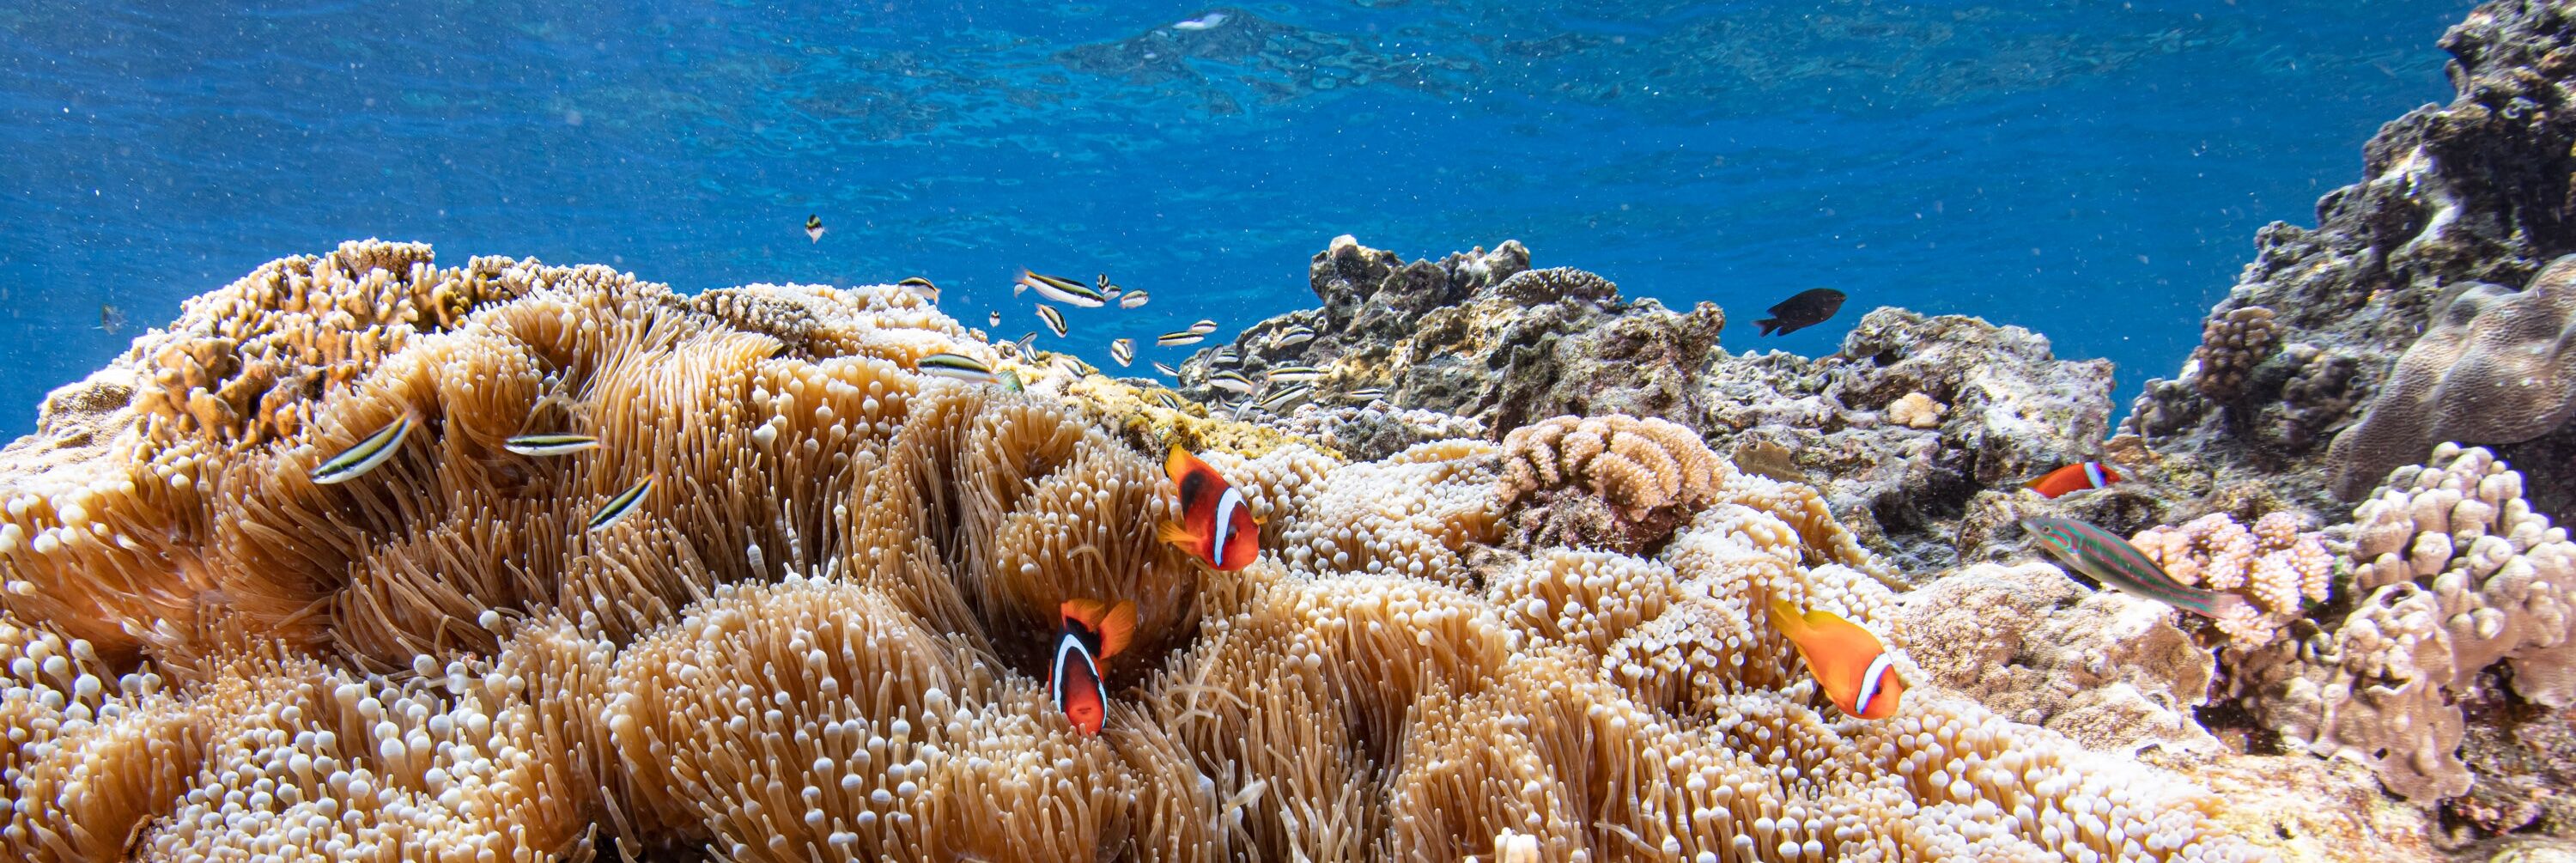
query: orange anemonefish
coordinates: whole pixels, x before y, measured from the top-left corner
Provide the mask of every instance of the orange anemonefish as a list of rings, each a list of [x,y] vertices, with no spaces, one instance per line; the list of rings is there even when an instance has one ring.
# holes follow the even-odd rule
[[[2046,498],[2052,499],[2076,491],[2104,488],[2113,483],[2124,481],[2125,477],[2110,466],[2093,460],[2062,466],[2025,485]]]
[[[1905,686],[1893,669],[1893,660],[1877,637],[1860,626],[1830,612],[1816,609],[1802,613],[1787,601],[1775,600],[1772,605],[1774,625],[1790,640],[1835,705],[1848,715],[1864,719],[1881,719],[1895,714]]]
[[[1251,564],[1259,553],[1258,520],[1251,515],[1240,492],[1205,462],[1175,445],[1167,458],[1167,473],[1178,488],[1181,507],[1181,521],[1161,524],[1159,538],[1201,558],[1218,571],[1238,571]]]
[[[1098,600],[1076,599],[1061,603],[1062,628],[1055,650],[1049,685],[1051,697],[1073,725],[1085,734],[1098,734],[1105,719],[1107,694],[1098,663],[1120,652],[1131,639],[1138,619],[1133,602],[1121,601],[1113,608]]]

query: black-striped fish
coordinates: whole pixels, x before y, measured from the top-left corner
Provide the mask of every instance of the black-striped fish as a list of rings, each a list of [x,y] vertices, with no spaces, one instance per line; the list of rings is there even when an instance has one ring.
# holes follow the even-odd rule
[[[1106,299],[1115,300],[1120,298],[1124,289],[1120,286],[1110,282],[1105,273],[1097,273],[1095,279],[1095,287]]]
[[[941,292],[931,281],[923,277],[913,276],[901,280],[898,285],[927,300],[934,303],[939,301]]]
[[[1281,347],[1292,347],[1310,342],[1315,338],[1315,334],[1311,328],[1300,325],[1295,325],[1282,330],[1275,334],[1272,339],[1274,345]]]
[[[1133,339],[1128,338],[1114,339],[1110,346],[1112,358],[1119,363],[1121,367],[1131,366],[1134,355]]]
[[[1182,401],[1176,394],[1168,390],[1154,390],[1150,397],[1160,406],[1176,411],[1185,411]]]
[[[1365,403],[1386,398],[1386,391],[1381,388],[1364,388],[1346,392],[1343,397],[1348,400]]]
[[[1209,375],[1204,383],[1211,387],[1240,394],[1250,394],[1256,386],[1247,378],[1240,373],[1232,370],[1219,370]]]
[[[1219,347],[1211,356],[1210,363],[1217,365],[1235,364],[1240,358],[1239,353],[1231,346]]]
[[[1139,289],[1126,293],[1118,299],[1119,306],[1123,309],[1133,309],[1147,305],[1150,300],[1149,292]]]
[[[1163,334],[1157,337],[1156,342],[1158,346],[1182,346],[1197,343],[1205,338],[1205,334],[1189,331],[1180,331]]]
[[[1314,389],[1313,384],[1297,384],[1283,387],[1264,394],[1260,401],[1260,407],[1275,413],[1287,406],[1304,400],[1311,395]]]
[[[1159,373],[1176,378],[1180,377],[1181,373],[1180,370],[1162,362],[1154,360],[1151,364]]]
[[[1087,308],[1096,308],[1105,304],[1106,299],[1099,290],[1076,281],[1035,273],[1024,269],[1015,285],[1015,294],[1022,288],[1033,289],[1042,297],[1054,301]]]
[[[2019,520],[2022,527],[2040,540],[2042,547],[2074,569],[2107,586],[2214,618],[2238,614],[2247,601],[2235,594],[2192,587],[2176,581],[2158,565],[2125,540],[2085,521],[2055,517],[2026,517]]]
[[[588,523],[586,531],[595,532],[606,529],[630,514],[640,506],[656,479],[656,474],[648,473],[638,483],[611,499],[598,510]]]
[[[597,448],[600,444],[595,437],[568,433],[542,433],[516,436],[504,441],[504,448],[513,453],[534,457],[560,456]]]
[[[1270,368],[1266,375],[1266,380],[1277,383],[1301,383],[1314,381],[1324,376],[1325,371],[1311,366],[1297,365],[1284,365]]]
[[[1208,319],[1202,319],[1189,326],[1189,331],[1203,335],[1211,333],[1218,329],[1217,323]]]
[[[810,214],[804,225],[805,232],[809,235],[810,242],[819,242],[819,238],[827,231],[817,214]]]
[[[1037,314],[1054,335],[1061,338],[1067,335],[1068,331],[1067,323],[1060,313],[1051,306],[1040,304],[1035,307]]]
[[[408,434],[419,422],[418,413],[407,411],[404,415],[317,466],[310,473],[311,480],[318,485],[333,485],[353,480],[371,471],[392,457]]]
[[[1031,358],[1035,357],[1034,342],[1038,335],[1037,331],[1030,331],[1013,343],[1018,354],[1024,358]]]
[[[982,362],[971,357],[951,352],[939,352],[920,357],[916,362],[917,371],[931,376],[970,383],[985,384],[993,383],[997,380],[992,369]]]
[[[988,324],[992,327],[998,327],[1002,319],[1002,314],[997,310],[991,310],[988,315]]]

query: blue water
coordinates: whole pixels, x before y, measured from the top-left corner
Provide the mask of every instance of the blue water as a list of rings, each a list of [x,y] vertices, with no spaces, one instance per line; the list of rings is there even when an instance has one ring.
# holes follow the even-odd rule
[[[1150,337],[1208,315],[1231,325],[1310,304],[1305,261],[1338,233],[1417,257],[1520,238],[1540,266],[1579,265],[1674,307],[1711,299],[1729,311],[1725,347],[1830,353],[1859,312],[1883,303],[2031,326],[2052,336],[2062,356],[2114,359],[2125,399],[2146,376],[2172,374],[2268,220],[2313,223],[2315,197],[2358,176],[2360,144],[2383,122],[2448,94],[2434,40],[2470,3],[2310,0],[2191,4],[1867,3],[1586,3],[1547,13],[1507,0],[1205,6],[1144,2],[992,10],[946,3],[637,3],[612,11],[522,3],[347,3],[226,12],[186,3],[10,3],[0,13],[0,436],[28,432],[42,392],[105,364],[135,333],[98,330],[100,303],[120,305],[136,328],[168,321],[182,298],[222,285],[269,259],[369,236],[432,242],[450,263],[480,253],[611,264],[688,291],[758,281],[848,283],[926,275],[947,289],[949,310],[974,327],[1000,307],[1004,339],[1039,325],[1007,288],[1018,267],[1113,279],[1156,298],[1142,311],[1072,310],[1073,346],[1104,367],[1111,337],[1139,337],[1140,360],[1177,358]],[[1840,320],[1786,337],[1756,339],[1750,322],[1780,297],[1823,284],[1853,296]],[[1204,31],[1168,27],[1213,10],[1228,17]],[[800,230],[811,211],[832,229],[818,244]]]

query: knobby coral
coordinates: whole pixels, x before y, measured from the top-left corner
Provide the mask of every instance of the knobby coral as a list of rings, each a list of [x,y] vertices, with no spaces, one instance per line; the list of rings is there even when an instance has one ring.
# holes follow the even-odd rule
[[[2522,477],[2486,450],[2444,443],[2426,465],[2400,468],[2357,510],[2350,589],[2367,596],[2333,629],[2249,655],[2239,662],[2239,684],[2269,724],[2321,754],[2352,756],[2372,763],[2389,790],[2416,799],[2454,797],[2468,790],[2473,778],[2458,752],[2464,729],[2460,705],[2493,665],[2508,669],[2511,689],[2523,698],[2557,709],[2576,702],[2576,544],[2523,500]]]
[[[2326,602],[2337,563],[2320,532],[2303,532],[2300,516],[2284,511],[2264,515],[2249,528],[2225,513],[2212,513],[2177,526],[2149,528],[2133,537],[2132,544],[2180,582],[2242,594],[2250,598],[2246,614],[2221,618],[2216,624],[2241,646],[2258,646],[2270,642],[2280,627],[2301,618],[2302,602]]]
[[[6,593],[0,593],[0,778],[11,787],[0,844],[20,860],[223,859],[255,855],[510,861],[699,847],[729,860],[1451,860],[1497,847],[1525,859],[2252,859],[2264,852],[2215,826],[2225,803],[2168,773],[2082,749],[1926,685],[1883,722],[1836,713],[1766,616],[1779,598],[1891,632],[1895,605],[1883,570],[1808,488],[1710,468],[1672,485],[1623,480],[1617,494],[1693,500],[1696,512],[1656,556],[1542,545],[1500,552],[1501,456],[1490,442],[1441,440],[1355,464],[1300,446],[1207,457],[1243,487],[1270,550],[1241,573],[1205,572],[1144,528],[1175,514],[1156,460],[1053,397],[936,380],[909,370],[931,348],[1003,360],[898,289],[756,288],[691,300],[610,272],[478,259],[477,275],[427,266],[426,250],[358,243],[306,266],[342,270],[311,303],[356,286],[448,297],[479,277],[510,288],[461,301],[434,325],[394,331],[336,377],[297,367],[280,373],[321,383],[273,406],[301,419],[255,435],[179,423],[170,402],[133,398],[95,447],[0,463]],[[1102,734],[1082,735],[1053,708],[1043,682],[1057,604],[1085,595],[1135,600],[1143,635],[1103,668],[1113,694]],[[406,411],[423,423],[392,460],[350,484],[317,488],[305,472],[324,457]],[[596,434],[599,451],[549,460],[509,454],[498,442],[526,430]],[[634,514],[602,530],[582,527],[600,502],[645,476],[658,478]],[[419,261],[398,277],[349,269],[400,252]]]

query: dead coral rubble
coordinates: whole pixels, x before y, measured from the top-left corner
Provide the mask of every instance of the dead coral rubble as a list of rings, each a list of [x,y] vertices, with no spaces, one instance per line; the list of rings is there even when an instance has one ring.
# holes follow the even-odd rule
[[[1139,529],[1173,515],[1156,461],[1065,401],[1071,372],[1023,366],[1029,392],[963,385],[910,371],[922,350],[990,351],[897,288],[753,287],[694,301],[608,271],[479,258],[470,270],[436,269],[424,248],[367,243],[282,268],[332,273],[301,296],[322,306],[383,292],[436,297],[491,283],[432,328],[388,329],[369,357],[277,372],[319,386],[265,407],[298,419],[263,432],[209,427],[169,399],[100,404],[160,349],[138,350],[75,401],[111,439],[62,449],[23,442],[0,461],[0,728],[6,852],[13,860],[228,859],[253,853],[398,860],[550,860],[633,853],[764,861],[863,859],[1453,860],[1498,846],[1552,860],[2264,859],[2271,831],[2219,827],[2234,803],[2125,757],[2094,753],[1926,685],[1884,722],[1839,716],[1765,616],[1773,598],[1833,611],[1885,633],[1896,623],[1885,569],[1806,487],[1715,469],[1686,485],[1603,480],[1602,493],[1695,499],[1696,514],[1655,557],[1547,546],[1500,553],[1502,449],[1485,440],[1426,441],[1378,461],[1348,462],[1298,444],[1207,457],[1245,490],[1269,551],[1241,573],[1208,573]],[[1053,708],[1042,682],[1056,604],[1080,595],[1135,599],[1146,634],[1104,669],[1114,692],[1104,732],[1081,735]],[[313,487],[309,466],[405,409],[425,420],[393,460],[345,486]],[[498,448],[512,433],[569,428],[603,438],[593,454],[533,461]],[[581,528],[600,500],[647,474],[664,478],[631,517],[596,533]]]

